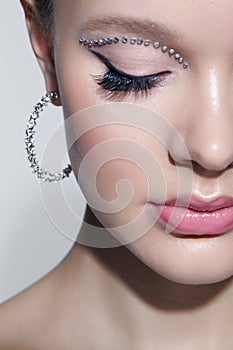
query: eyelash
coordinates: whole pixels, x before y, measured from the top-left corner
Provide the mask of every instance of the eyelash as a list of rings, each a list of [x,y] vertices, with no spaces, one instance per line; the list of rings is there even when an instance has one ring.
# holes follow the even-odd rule
[[[107,98],[112,99],[119,97],[124,97],[128,96],[132,94],[136,97],[143,97],[147,96],[150,91],[160,85],[160,83],[164,80],[164,76],[170,73],[169,71],[162,72],[157,74],[153,74],[144,76],[137,76],[131,75],[116,69],[106,58],[106,57],[94,51],[90,50],[90,51],[102,60],[108,68],[108,71],[103,74],[99,75],[92,75],[92,76],[101,89],[101,91]]]

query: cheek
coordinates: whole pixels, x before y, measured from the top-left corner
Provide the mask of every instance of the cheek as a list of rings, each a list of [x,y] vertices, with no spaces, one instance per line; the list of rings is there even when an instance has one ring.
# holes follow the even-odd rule
[[[170,183],[171,176],[168,170],[170,165],[166,150],[160,143],[147,133],[141,130],[137,130],[128,126],[108,126],[99,127],[84,134],[73,145],[70,150],[70,157],[72,166],[78,183],[90,207],[95,208],[95,212],[97,217],[105,227],[116,227],[130,223],[138,217],[148,201],[163,200],[168,186],[175,186],[176,175],[172,177],[174,182]],[[75,126],[74,130],[78,131],[85,122],[83,117],[83,122]]]

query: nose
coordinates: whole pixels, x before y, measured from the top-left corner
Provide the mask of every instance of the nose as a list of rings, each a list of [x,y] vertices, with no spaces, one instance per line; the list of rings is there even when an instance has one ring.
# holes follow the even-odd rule
[[[186,115],[182,119],[182,123],[179,124],[179,129],[185,142],[188,152],[184,152],[184,148],[178,147],[175,141],[171,146],[172,152],[172,157],[176,163],[186,163],[191,161],[199,165],[204,169],[211,171],[222,171],[231,165],[233,161],[233,103],[232,72],[226,69],[225,70],[219,66],[211,67],[213,68],[200,70],[198,76],[194,80],[187,101]]]

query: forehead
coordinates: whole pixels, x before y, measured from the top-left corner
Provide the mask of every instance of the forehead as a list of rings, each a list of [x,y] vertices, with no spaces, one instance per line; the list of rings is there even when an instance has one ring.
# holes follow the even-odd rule
[[[224,50],[233,52],[233,35],[232,37],[233,25],[232,17],[233,11],[233,0],[116,0],[70,0],[66,1],[62,0],[57,0],[56,10],[58,21],[65,23],[63,28],[70,26],[78,31],[81,36],[85,30],[91,34],[94,32],[114,34],[114,27],[111,23],[111,18],[122,19],[126,22],[125,31],[130,20],[135,19],[142,22],[155,23],[155,36],[156,34],[156,23],[166,26],[169,32],[175,32],[180,34],[173,38],[182,43],[182,49],[192,50],[199,54],[218,54]],[[115,26],[116,34],[119,33],[120,26]],[[90,22],[92,22],[92,28],[90,28]],[[169,42],[173,39],[169,36]],[[105,25],[103,20],[106,17]]]

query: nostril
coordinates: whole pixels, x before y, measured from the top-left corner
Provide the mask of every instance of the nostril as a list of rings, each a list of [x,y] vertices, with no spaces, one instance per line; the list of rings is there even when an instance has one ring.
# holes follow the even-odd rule
[[[202,165],[195,161],[192,161],[193,171],[196,174],[206,178],[215,178],[219,177],[222,172],[224,172],[224,170],[219,170],[221,171],[215,170],[211,170],[204,167]]]
[[[168,160],[171,165],[176,166],[180,165],[181,166],[192,167],[192,162],[194,162],[190,159],[186,159],[182,158],[178,159],[180,158],[174,154],[174,157],[169,151],[168,154]]]
[[[176,163],[172,157],[169,151],[168,155],[168,159],[170,164],[174,166],[176,165]]]

